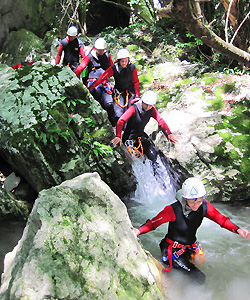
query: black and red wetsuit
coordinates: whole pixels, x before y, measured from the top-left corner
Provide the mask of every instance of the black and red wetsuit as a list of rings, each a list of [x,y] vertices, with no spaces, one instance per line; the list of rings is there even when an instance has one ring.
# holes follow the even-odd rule
[[[12,66],[13,69],[18,69],[23,66],[27,66],[31,65],[35,63],[35,61],[31,61],[33,62],[22,62],[16,65]]]
[[[115,112],[117,119],[127,110],[130,105],[131,100],[135,98],[135,97],[139,97],[139,80],[136,67],[135,65],[129,62],[126,68],[121,68],[119,61],[116,61],[112,66],[107,69],[95,83],[91,86],[90,91],[92,90],[105,80],[113,76],[115,81],[114,94],[115,99],[119,96],[119,102],[114,103]]]
[[[205,279],[205,275],[190,262],[190,250],[196,241],[196,231],[200,226],[204,217],[208,218],[218,224],[222,227],[236,234],[239,227],[230,221],[229,218],[223,215],[207,200],[203,200],[203,203],[196,212],[191,210],[188,214],[184,214],[181,203],[178,200],[172,204],[167,206],[156,216],[152,219],[147,221],[139,230],[141,235],[156,229],[159,226],[165,223],[169,223],[168,233],[167,233],[165,238],[161,241],[160,246],[163,257],[169,257],[169,247],[171,247],[171,254],[178,252],[183,245],[187,247],[183,253],[178,257],[173,259],[173,266],[188,272],[188,274],[195,277],[201,283],[203,283]],[[172,258],[168,260],[168,263]]]
[[[122,137],[123,144],[127,140],[135,140],[136,144],[134,145],[137,146],[138,137],[142,138],[141,140],[144,154],[152,161],[156,161],[156,155],[157,155],[156,151],[152,148],[153,144],[148,141],[148,137],[144,130],[145,127],[149,121],[151,117],[155,119],[163,132],[166,136],[172,133],[171,132],[167,124],[154,106],[148,111],[144,111],[142,107],[142,102],[141,100],[132,105],[128,109],[119,119],[117,123],[116,132],[116,136],[121,138],[122,131],[126,122],[126,128]]]
[[[84,46],[83,42],[77,37],[72,41],[70,41],[68,35],[66,38],[62,39],[58,48],[58,50],[55,62],[56,66],[60,61],[61,60],[62,52],[64,51],[63,65],[68,66],[70,66],[73,72],[79,63],[79,56],[80,54],[82,58],[85,57],[85,53]]]
[[[111,56],[108,52],[105,52],[102,56],[97,53],[95,48],[93,48],[85,58],[84,58],[75,71],[75,75],[76,74],[78,78],[86,67],[88,68],[88,78],[95,79],[97,80],[109,67],[113,65],[113,62]],[[93,80],[92,83],[94,82]]]
[[[94,47],[89,53],[83,60],[75,70],[75,74],[79,77],[84,69],[87,68],[87,73],[86,78],[82,79],[88,88],[94,83],[94,85],[97,80],[109,67],[113,65],[113,63],[110,53],[106,52],[102,55],[98,54]],[[114,111],[112,93],[112,87],[106,79],[101,83],[96,85],[96,89],[93,89],[91,93],[94,97],[108,113],[108,118],[112,126],[116,126],[116,120]]]

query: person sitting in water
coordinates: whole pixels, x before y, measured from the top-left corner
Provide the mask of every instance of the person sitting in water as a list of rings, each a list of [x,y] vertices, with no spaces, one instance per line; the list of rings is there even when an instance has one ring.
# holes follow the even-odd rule
[[[107,69],[100,77],[89,89],[91,91],[104,81],[112,76],[114,77],[115,82],[114,91],[113,89],[114,109],[116,118],[116,122],[122,114],[130,107],[131,101],[135,101],[139,100],[139,81],[136,66],[130,62],[130,52],[126,49],[120,49],[117,53],[117,59],[114,64]]]
[[[185,180],[182,186],[182,189],[177,192],[176,197],[176,202],[167,206],[156,216],[147,222],[138,229],[134,227],[134,231],[137,236],[148,232],[154,230],[159,226],[165,223],[169,222],[168,232],[160,244],[163,263],[168,266],[162,270],[169,271],[173,267],[183,271],[186,274],[190,276],[200,283],[205,283],[205,274],[198,269],[193,262],[190,261],[191,255],[194,254],[199,246],[196,237],[196,231],[200,226],[204,217],[208,218],[221,226],[221,227],[238,234],[244,238],[249,239],[250,237],[250,232],[246,229],[242,229],[230,221],[229,218],[223,215],[208,201],[204,199],[206,192],[205,185],[197,178],[193,177]]]
[[[150,90],[145,92],[140,100],[134,103],[119,119],[117,123],[116,130],[116,137],[112,141],[113,145],[119,144],[121,147],[122,141],[127,146],[131,145],[131,140],[133,143],[133,148],[135,149],[139,147],[139,143],[141,144],[141,148],[144,154],[155,164],[157,157],[157,152],[154,147],[153,142],[149,141],[148,136],[144,131],[144,129],[151,117],[155,119],[158,123],[160,127],[163,132],[167,137],[169,141],[176,143],[178,140],[176,136],[171,132],[167,124],[154,106],[156,102],[157,97],[155,92]],[[126,123],[126,127],[123,135],[121,139],[123,129]]]

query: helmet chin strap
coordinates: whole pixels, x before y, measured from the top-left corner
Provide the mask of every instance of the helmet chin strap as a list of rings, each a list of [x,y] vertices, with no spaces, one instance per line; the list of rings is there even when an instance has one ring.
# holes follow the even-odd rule
[[[182,206],[182,210],[184,215],[188,215],[191,211],[192,213],[192,210],[187,203],[187,202],[182,196],[182,190],[178,190],[176,194],[176,199],[180,202]]]

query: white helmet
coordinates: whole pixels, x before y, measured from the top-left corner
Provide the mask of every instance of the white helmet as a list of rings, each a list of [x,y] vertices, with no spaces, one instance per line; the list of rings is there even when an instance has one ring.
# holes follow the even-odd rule
[[[117,58],[118,60],[124,58],[130,58],[130,54],[128,50],[124,48],[122,49],[120,49],[117,53]]]
[[[100,37],[98,38],[97,38],[94,44],[94,46],[96,49],[103,50],[107,48],[107,44],[104,38]]]
[[[146,91],[143,95],[141,100],[146,104],[151,105],[155,105],[156,103],[157,96],[156,93],[151,90],[147,90],[149,91]]]
[[[74,26],[70,26],[67,31],[67,35],[70,36],[77,36],[78,32],[77,28]]]
[[[182,186],[182,197],[188,199],[194,199],[204,197],[206,194],[206,190],[204,185],[200,179],[193,177],[191,178],[186,179]]]

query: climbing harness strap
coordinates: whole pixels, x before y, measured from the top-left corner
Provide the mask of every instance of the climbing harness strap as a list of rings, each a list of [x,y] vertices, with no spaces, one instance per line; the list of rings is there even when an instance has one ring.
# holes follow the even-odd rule
[[[196,243],[195,243],[191,245],[183,245],[177,242],[178,241],[173,241],[167,237],[166,236],[166,240],[169,244],[168,249],[168,256],[169,257],[165,258],[164,262],[169,261],[169,268],[164,268],[161,270],[166,271],[170,271],[172,268],[172,260],[177,258],[185,252],[186,248],[191,248],[191,249],[196,247]],[[179,248],[181,249],[173,253],[173,248]]]
[[[129,100],[129,92],[126,90],[125,104],[123,105],[121,105],[120,101],[120,97],[121,93],[120,93],[116,90],[114,94],[114,99],[117,105],[121,107],[122,108],[124,108],[128,106]]]
[[[138,137],[138,147],[135,147],[134,144],[135,141],[133,140],[127,140],[126,139],[125,144],[129,153],[136,158],[141,158],[143,155],[143,148],[141,140],[141,137]]]

